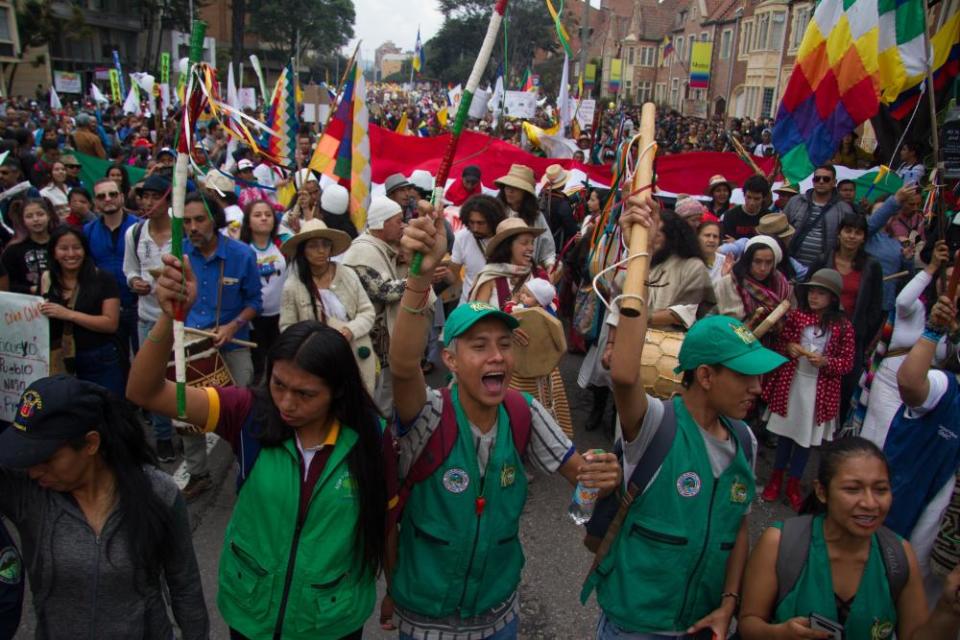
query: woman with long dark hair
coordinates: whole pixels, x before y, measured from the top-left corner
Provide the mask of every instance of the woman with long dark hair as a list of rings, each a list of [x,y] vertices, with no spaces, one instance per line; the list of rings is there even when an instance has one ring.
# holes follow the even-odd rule
[[[362,380],[349,342],[340,331],[317,321],[305,321],[285,329],[268,354],[263,387],[187,388],[186,421],[219,434],[232,445],[240,463],[241,484],[221,555],[218,606],[235,639],[274,637],[301,638],[361,638],[363,624],[373,610],[377,577],[383,565],[386,524],[386,486],[381,454],[381,424],[374,404]],[[164,379],[172,344],[172,317],[177,304],[191,306],[196,296],[196,280],[173,256],[164,256],[165,268],[158,282],[158,299],[163,312],[134,361],[127,392],[130,399],[152,412],[177,416],[176,385]]]
[[[835,248],[826,255],[822,263],[811,265],[810,274],[822,268],[834,269],[841,274],[842,282],[840,301],[842,308],[855,329],[855,347],[853,368],[843,378],[840,402],[841,421],[846,417],[850,399],[862,372],[867,350],[884,322],[883,303],[883,276],[881,264],[866,252],[865,245],[868,234],[867,220],[861,215],[849,212],[843,216],[839,223]]]
[[[240,240],[252,248],[256,256],[261,281],[262,311],[253,321],[253,340],[258,346],[253,350],[254,379],[258,381],[263,370],[267,352],[279,334],[281,294],[286,276],[286,260],[281,252],[278,231],[279,222],[270,202],[266,200],[255,200],[246,205],[240,233]]]
[[[359,278],[351,267],[331,261],[333,257],[342,254],[350,245],[349,236],[344,232],[328,228],[320,219],[312,219],[303,223],[298,233],[282,244],[281,251],[291,264],[291,270],[282,288],[279,326],[281,331],[298,322],[305,320],[315,320],[337,329],[351,344],[367,391],[373,394],[375,381],[377,360],[372,348],[370,333],[376,317],[374,308]]]
[[[120,313],[120,294],[116,282],[109,273],[96,267],[85,236],[72,226],[62,226],[53,232],[50,242],[51,260],[49,271],[44,274],[41,283],[41,293],[46,299],[39,310],[51,320],[50,329],[51,345],[58,345],[56,369],[103,386],[121,398],[124,390],[122,352],[116,335]]]
[[[64,218],[69,211],[68,200],[69,187],[67,183],[67,172],[65,164],[59,160],[51,164],[49,172],[45,171],[43,176],[38,179],[38,183],[43,185],[40,191],[40,196],[46,198],[54,208],[59,217]]]
[[[131,194],[130,190],[131,185],[127,169],[123,164],[118,162],[109,166],[104,177],[114,180],[125,199],[129,198]]]
[[[717,309],[718,313],[735,317],[749,326],[754,326],[771,312],[784,300],[790,299],[793,292],[792,287],[778,267],[784,258],[781,248],[777,240],[769,236],[758,235],[748,241],[743,254],[733,267],[730,273],[724,276],[717,282],[716,289],[718,302]]]
[[[15,200],[10,206],[8,213],[8,220],[14,231],[14,237],[6,246],[0,259],[9,277],[10,290],[19,293],[38,294],[42,273],[47,270],[49,261],[49,245],[51,234],[59,225],[59,220],[50,203],[42,198],[32,198],[24,200]]]
[[[764,532],[751,555],[745,571],[739,631],[744,640],[766,640],[770,638],[834,638],[840,635],[824,631],[826,623],[837,624],[848,639],[896,638],[915,640],[956,638],[960,627],[960,603],[955,596],[960,586],[960,570],[954,569],[947,578],[944,593],[929,613],[918,562],[910,544],[882,526],[893,500],[889,469],[883,453],[874,444],[857,436],[839,440],[822,451],[814,491],[804,508],[809,515],[775,524]],[[799,558],[787,562],[780,554],[801,554]]]
[[[38,638],[70,635],[117,640],[132,638],[169,640],[174,634],[165,599],[169,598],[174,617],[186,640],[205,640],[209,635],[209,624],[186,505],[171,477],[156,468],[156,461],[138,419],[113,394],[99,386],[64,374],[36,380],[22,395],[13,426],[0,435],[0,514],[10,518],[19,531],[25,565],[33,590]]]

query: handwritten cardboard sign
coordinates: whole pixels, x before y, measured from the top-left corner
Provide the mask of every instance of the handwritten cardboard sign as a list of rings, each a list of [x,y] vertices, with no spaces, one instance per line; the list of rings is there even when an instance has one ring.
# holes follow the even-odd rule
[[[44,301],[42,297],[8,292],[0,292],[0,366],[0,419],[11,421],[15,415],[21,394],[33,380],[49,375],[49,319],[40,313],[40,306]]]

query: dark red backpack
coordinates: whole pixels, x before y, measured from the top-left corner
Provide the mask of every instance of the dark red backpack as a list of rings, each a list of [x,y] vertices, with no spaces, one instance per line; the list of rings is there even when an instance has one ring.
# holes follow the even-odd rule
[[[404,507],[415,485],[431,476],[443,463],[452,452],[459,433],[454,406],[449,388],[443,388],[441,392],[443,401],[440,423],[428,440],[425,447],[401,483],[399,476],[397,444],[392,429],[387,427],[383,439],[384,456],[389,498],[388,507],[389,512],[388,525],[392,527],[399,522]],[[530,439],[532,415],[526,395],[513,389],[507,389],[503,402],[509,419],[514,445],[520,456],[524,456]]]

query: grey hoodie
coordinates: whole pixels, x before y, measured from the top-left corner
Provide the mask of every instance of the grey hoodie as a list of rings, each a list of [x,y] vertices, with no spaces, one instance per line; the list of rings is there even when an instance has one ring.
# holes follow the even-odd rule
[[[37,620],[36,639],[145,640],[172,640],[173,630],[164,601],[160,575],[146,576],[133,565],[126,540],[121,513],[115,508],[109,515],[98,538],[76,502],[67,494],[42,488],[23,472],[0,467],[0,512],[12,521],[20,533],[22,554],[33,596]],[[155,468],[147,467],[146,472],[156,494],[174,510],[173,537],[166,542],[173,550],[163,568],[163,577],[169,589],[172,610],[185,640],[201,640],[209,637],[209,623],[185,502],[172,478]]]

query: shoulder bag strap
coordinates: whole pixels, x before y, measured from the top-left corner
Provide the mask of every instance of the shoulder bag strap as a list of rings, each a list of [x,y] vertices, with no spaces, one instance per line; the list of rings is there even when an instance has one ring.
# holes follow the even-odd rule
[[[813,515],[804,515],[785,520],[781,531],[776,564],[776,573],[778,584],[778,590],[776,606],[793,590],[807,560],[812,532]]]

